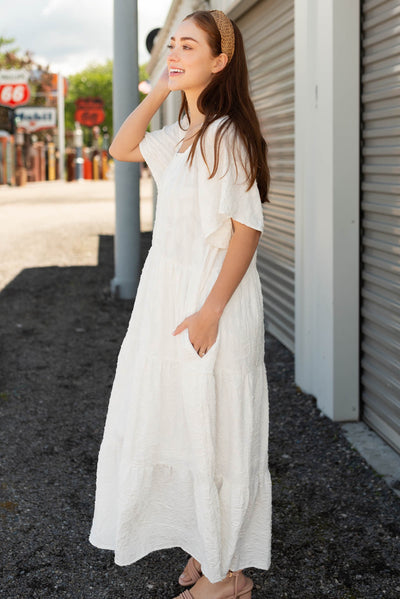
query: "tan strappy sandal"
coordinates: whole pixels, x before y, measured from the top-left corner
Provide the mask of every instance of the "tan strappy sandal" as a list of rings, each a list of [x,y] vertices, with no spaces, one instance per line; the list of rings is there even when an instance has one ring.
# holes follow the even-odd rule
[[[235,576],[235,583],[234,594],[226,599],[251,599],[251,592],[254,585],[253,580],[249,583],[242,589],[238,592],[238,579],[241,572],[235,572],[229,571],[228,576],[230,577]],[[192,595],[189,590],[185,590],[174,599],[194,599]]]
[[[194,558],[190,557],[185,568],[187,574],[191,578],[182,580],[183,572],[179,577],[178,581],[181,586],[186,586],[193,585],[202,575],[202,571],[196,568]]]

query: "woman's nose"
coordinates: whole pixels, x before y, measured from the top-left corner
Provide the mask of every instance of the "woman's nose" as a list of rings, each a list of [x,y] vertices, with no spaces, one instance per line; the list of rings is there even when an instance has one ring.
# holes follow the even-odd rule
[[[170,51],[168,55],[167,60],[172,62],[176,61],[178,57],[177,54],[176,48],[172,48],[174,49],[170,49]]]

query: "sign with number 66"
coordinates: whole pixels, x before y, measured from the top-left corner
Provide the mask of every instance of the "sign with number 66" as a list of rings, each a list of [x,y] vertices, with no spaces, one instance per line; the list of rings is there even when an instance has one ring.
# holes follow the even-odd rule
[[[28,85],[25,83],[7,83],[5,84],[0,84],[0,105],[2,105],[14,108],[15,106],[19,106],[25,104],[29,101],[30,97],[30,91]]]

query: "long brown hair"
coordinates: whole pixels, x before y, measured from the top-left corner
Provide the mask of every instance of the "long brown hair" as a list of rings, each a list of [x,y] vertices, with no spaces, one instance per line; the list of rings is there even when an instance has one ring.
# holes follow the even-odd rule
[[[249,91],[249,80],[243,41],[240,30],[232,20],[235,36],[235,49],[231,61],[219,72],[214,74],[210,82],[201,93],[197,101],[198,110],[206,116],[199,131],[195,134],[188,158],[190,164],[192,164],[196,147],[199,141],[202,155],[205,161],[204,144],[204,135],[211,123],[223,116],[228,116],[217,129],[214,145],[214,164],[209,178],[213,177],[217,172],[219,161],[219,150],[222,137],[230,127],[234,125],[235,133],[243,144],[248,158],[245,165],[240,159],[247,177],[248,191],[256,181],[262,203],[269,202],[268,195],[270,180],[270,173],[267,160],[268,146],[262,135],[259,122]],[[186,16],[184,20],[193,19],[198,27],[207,33],[210,48],[213,56],[221,55],[221,37],[214,19],[209,11],[196,11]],[[182,101],[179,113],[179,124],[185,115],[190,119],[186,95],[182,91]],[[235,165],[236,159],[234,154]]]

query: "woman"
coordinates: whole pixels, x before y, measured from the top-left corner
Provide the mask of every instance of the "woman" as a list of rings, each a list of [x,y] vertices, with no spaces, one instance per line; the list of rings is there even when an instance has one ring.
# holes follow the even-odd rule
[[[128,330],[120,351],[98,462],[95,510],[90,540],[97,547],[114,550],[117,565],[129,565],[154,550],[178,546],[192,555],[178,582],[184,586],[195,585],[178,596],[185,599],[250,599],[253,583],[241,570],[250,566],[266,569],[270,567],[271,485],[268,464],[268,397],[264,355],[263,307],[260,281],[256,266],[256,250],[263,227],[262,201],[267,201],[269,178],[265,144],[249,94],[246,62],[241,35],[236,25],[222,11],[198,11],[185,18],[170,41],[167,68],[145,100],[126,118],[110,147],[110,154],[119,161],[147,161],[159,189],[152,245],[144,265]],[[148,134],[148,123],[172,90],[182,90],[182,105],[178,122]]]

